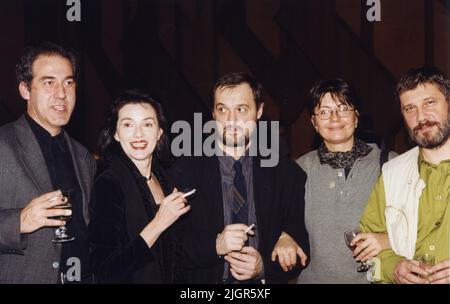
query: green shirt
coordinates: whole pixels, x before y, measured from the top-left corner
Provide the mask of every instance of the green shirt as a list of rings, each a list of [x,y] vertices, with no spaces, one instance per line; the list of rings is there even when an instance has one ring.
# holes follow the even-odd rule
[[[449,258],[450,236],[449,232],[450,222],[449,218],[450,211],[448,207],[450,190],[450,160],[441,161],[438,165],[429,163],[423,159],[421,152],[418,161],[420,177],[426,184],[419,201],[417,238],[415,250],[415,256],[419,256],[427,253],[435,255],[436,263],[438,263]],[[360,221],[360,229],[365,232],[379,232],[386,233],[385,209],[386,203],[384,188],[383,177],[380,176],[371,194],[367,205]],[[381,261],[381,283],[394,283],[394,271],[397,263],[406,257],[397,255],[391,248],[380,252],[378,256]]]

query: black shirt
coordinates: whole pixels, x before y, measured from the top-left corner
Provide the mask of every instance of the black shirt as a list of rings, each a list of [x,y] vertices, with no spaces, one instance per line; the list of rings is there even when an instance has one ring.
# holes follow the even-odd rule
[[[51,136],[51,134],[36,122],[27,114],[25,116],[38,142],[44,157],[48,171],[54,190],[71,190],[72,217],[66,224],[66,228],[71,235],[75,237],[75,241],[55,245],[61,247],[60,271],[64,274],[75,264],[67,265],[68,259],[72,257],[79,258],[81,265],[81,275],[82,283],[89,273],[89,253],[87,227],[83,215],[82,194],[74,166],[72,156],[65,138],[64,129],[57,136]]]

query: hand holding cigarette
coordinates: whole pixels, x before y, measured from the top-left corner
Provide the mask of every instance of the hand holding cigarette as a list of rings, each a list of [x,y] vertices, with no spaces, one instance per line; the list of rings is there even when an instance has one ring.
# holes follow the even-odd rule
[[[245,231],[245,233],[246,235],[249,231],[250,233],[250,230],[254,229],[252,228],[256,226],[255,225],[254,223],[248,227]]]
[[[254,231],[251,231],[255,224],[248,226],[244,224],[231,224],[226,226],[222,232],[217,235],[216,242],[216,251],[219,256],[223,256],[230,252],[235,251],[241,251],[248,239],[248,235],[254,235]]]
[[[182,196],[185,198],[195,193],[196,191],[196,189],[194,189],[188,192],[183,194]]]

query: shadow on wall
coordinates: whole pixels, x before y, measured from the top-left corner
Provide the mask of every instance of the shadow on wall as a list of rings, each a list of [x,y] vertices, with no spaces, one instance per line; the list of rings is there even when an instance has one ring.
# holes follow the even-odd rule
[[[16,119],[16,115],[10,110],[4,98],[0,96],[0,126],[13,121]]]
[[[372,117],[366,114],[364,114],[359,118],[359,122],[356,135],[360,139],[366,142],[367,143],[373,143],[377,144],[380,149],[384,149],[385,147],[385,142],[383,138],[378,134],[375,132],[374,127],[374,121]]]

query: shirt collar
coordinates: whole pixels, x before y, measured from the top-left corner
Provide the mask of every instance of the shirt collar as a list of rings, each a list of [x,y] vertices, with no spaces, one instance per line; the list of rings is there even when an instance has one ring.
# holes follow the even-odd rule
[[[241,162],[243,168],[248,168],[246,167],[252,166],[252,156],[246,155],[243,156],[237,160],[236,160],[231,156],[227,154],[224,151],[224,155],[218,157],[219,161],[220,166],[221,164],[222,169],[228,172],[234,172],[233,169],[234,163],[237,161]]]
[[[37,138],[39,142],[49,142],[53,140],[59,142],[63,140],[64,140],[64,130],[60,130],[62,131],[57,135],[53,136],[44,128],[35,121],[32,117],[27,114],[29,113],[25,113],[25,117],[27,120],[33,132]]]
[[[219,163],[223,164],[224,168],[229,170],[233,167],[235,160],[234,158],[230,156],[225,153],[223,154],[225,155],[217,157],[219,158]]]
[[[438,164],[434,164],[430,162],[426,161],[423,155],[423,149],[421,146],[419,149],[419,156],[418,160],[419,166],[420,168],[420,165],[424,164],[433,168],[437,168],[440,165],[444,163],[449,163],[450,161],[450,159],[443,160]]]

